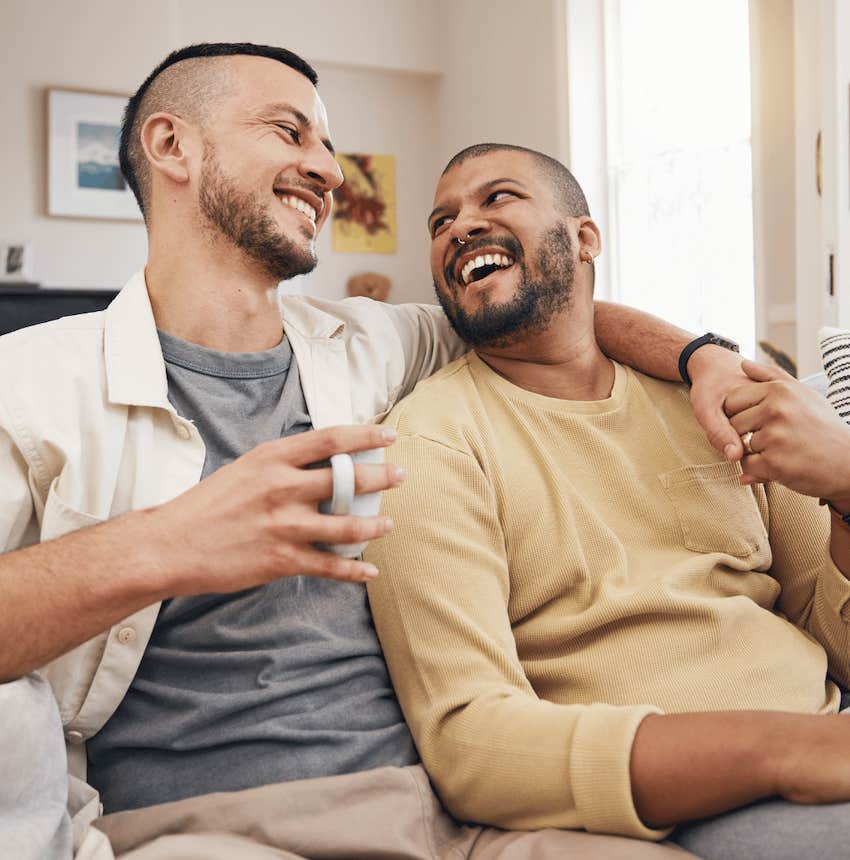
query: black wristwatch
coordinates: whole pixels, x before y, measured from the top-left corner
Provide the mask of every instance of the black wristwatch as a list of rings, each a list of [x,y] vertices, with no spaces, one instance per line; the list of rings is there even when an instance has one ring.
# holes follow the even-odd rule
[[[735,352],[739,352],[739,345],[733,341],[729,339],[714,333],[709,332],[690,342],[682,351],[679,357],[678,368],[681,379],[690,387],[692,382],[687,371],[687,363],[694,352],[702,346],[710,344],[717,345]]]

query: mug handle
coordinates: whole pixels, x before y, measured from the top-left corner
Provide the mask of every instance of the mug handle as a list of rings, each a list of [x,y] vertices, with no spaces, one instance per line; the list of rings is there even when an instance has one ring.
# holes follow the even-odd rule
[[[355,480],[354,463],[349,453],[340,453],[331,456],[330,460],[332,469],[333,490],[330,508],[330,513],[334,515],[349,515],[352,509],[355,492]]]

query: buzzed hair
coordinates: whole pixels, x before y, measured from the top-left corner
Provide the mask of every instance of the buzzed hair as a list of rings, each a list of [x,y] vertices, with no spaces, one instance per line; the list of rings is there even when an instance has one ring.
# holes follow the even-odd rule
[[[141,130],[148,117],[160,111],[172,113],[202,124],[221,100],[233,91],[233,76],[226,63],[211,61],[216,58],[244,55],[269,58],[289,66],[304,76],[315,86],[319,83],[316,71],[301,57],[283,48],[249,43],[199,43],[171,52],[149,75],[128,102],[124,111],[120,138],[119,159],[121,171],[136,198],[146,223],[149,219],[151,183],[149,166],[141,142]]]
[[[480,157],[496,151],[515,151],[525,153],[532,157],[540,171],[551,185],[554,197],[563,213],[570,216],[589,216],[589,209],[585,195],[574,176],[561,162],[539,151],[516,145],[496,143],[480,143],[466,148],[457,153],[447,164],[442,175],[444,175],[454,167],[470,159]]]

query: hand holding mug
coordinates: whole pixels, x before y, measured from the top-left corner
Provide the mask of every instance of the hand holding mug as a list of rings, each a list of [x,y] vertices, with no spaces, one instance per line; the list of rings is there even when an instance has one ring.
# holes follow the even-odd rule
[[[331,499],[320,502],[319,513],[345,516],[376,517],[380,511],[381,491],[355,494],[355,464],[380,465],[385,460],[383,447],[368,450],[336,454],[330,458],[333,480],[333,494]],[[352,543],[318,543],[317,547],[343,557],[352,558],[359,557],[369,541]]]

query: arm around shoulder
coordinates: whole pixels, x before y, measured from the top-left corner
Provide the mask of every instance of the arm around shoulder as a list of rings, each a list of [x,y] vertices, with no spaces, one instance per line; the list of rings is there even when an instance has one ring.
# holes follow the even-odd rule
[[[396,398],[400,399],[410,393],[418,382],[430,376],[443,366],[464,354],[469,349],[454,332],[441,308],[436,305],[407,303],[398,305],[380,304],[381,308],[389,318],[399,339],[404,358],[404,372],[402,384]]]

